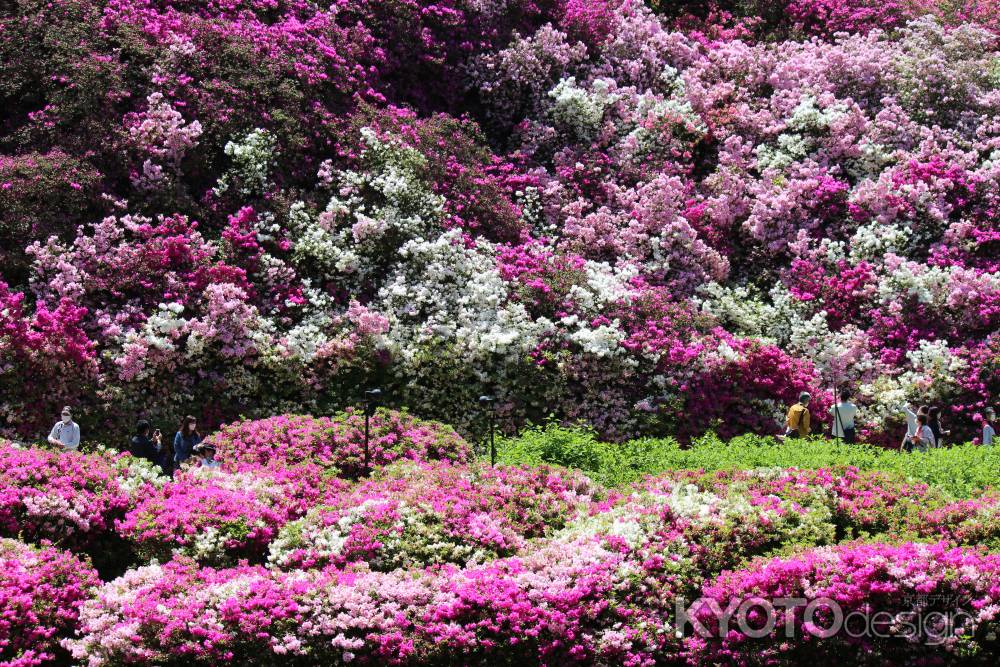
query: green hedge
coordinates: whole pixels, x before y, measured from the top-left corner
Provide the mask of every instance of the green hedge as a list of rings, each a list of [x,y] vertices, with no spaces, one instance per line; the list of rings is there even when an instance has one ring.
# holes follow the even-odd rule
[[[498,444],[498,460],[503,463],[554,463],[582,470],[598,481],[608,485],[628,484],[645,475],[672,469],[744,469],[770,466],[816,468],[850,464],[864,470],[882,470],[932,484],[956,496],[970,497],[991,486],[1000,487],[1000,448],[985,448],[967,444],[921,453],[908,454],[864,445],[847,445],[816,438],[781,441],[775,438],[746,434],[726,442],[711,434],[696,440],[690,449],[681,449],[676,440],[646,438],[620,444],[600,442],[592,431],[584,428],[569,428],[550,424],[530,429],[515,438],[502,439]]]

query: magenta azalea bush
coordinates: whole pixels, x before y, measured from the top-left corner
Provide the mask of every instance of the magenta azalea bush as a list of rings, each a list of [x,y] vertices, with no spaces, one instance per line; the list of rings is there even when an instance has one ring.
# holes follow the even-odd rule
[[[217,448],[217,458],[228,468],[245,464],[268,465],[278,464],[293,465],[305,462],[332,468],[342,477],[355,478],[364,473],[364,416],[352,408],[331,418],[296,415],[283,415],[266,419],[240,421],[225,426],[206,440]],[[404,411],[380,409],[371,416],[369,426],[369,467],[386,465],[398,459],[465,462],[471,458],[471,447],[451,427],[437,422],[421,420]]]
[[[183,660],[204,664],[226,661],[294,662],[303,660],[335,664],[463,664],[596,662],[651,665],[651,657],[675,640],[657,627],[659,616],[629,601],[642,584],[626,575],[619,555],[598,546],[556,545],[527,557],[499,560],[483,566],[429,570],[354,573],[337,570],[283,573],[252,567],[218,570],[197,567],[189,560],[139,568],[104,586],[82,611],[81,636],[67,643],[75,658],[96,665]]]
[[[913,517],[911,528],[919,535],[927,539],[945,539],[955,544],[987,547],[992,551],[1000,550],[1000,525],[997,520],[1000,509],[1000,499],[993,492],[977,498],[957,501],[943,505],[923,514]]]
[[[320,501],[324,493],[344,484],[335,480],[324,483],[315,470],[304,467],[291,469],[254,467],[244,467],[237,473],[205,468],[190,468],[176,474],[173,480],[142,498],[116,526],[118,534],[133,543],[139,558],[166,561],[174,555],[184,555],[206,564],[231,564],[241,559],[262,560],[267,547],[285,523],[304,514],[307,508]]]
[[[702,602],[691,615],[700,622],[715,628],[709,600],[726,609],[731,600],[793,598],[825,599],[839,606],[842,622],[856,625],[850,632],[826,633],[837,623],[830,602],[807,615],[804,605],[778,609],[772,619],[778,629],[752,641],[743,630],[732,628],[725,636],[708,639],[693,637],[685,642],[693,663],[758,664],[790,664],[813,660],[826,661],[831,655],[852,655],[857,664],[904,664],[946,662],[957,664],[990,664],[993,659],[998,618],[1000,556],[938,544],[904,544],[897,546],[878,545],[845,545],[806,552],[794,558],[772,560],[757,567],[725,573],[702,589]],[[751,634],[766,626],[761,608],[748,619]],[[786,623],[801,640],[789,641],[784,635]],[[871,623],[877,632],[861,633],[865,623]],[[954,616],[956,608],[965,614]]]
[[[134,500],[126,482],[128,470],[123,471],[106,458],[98,455],[65,454],[35,448],[25,449],[0,441],[0,535],[34,541],[49,540],[69,549],[86,549],[99,539],[112,533],[115,520],[123,516]],[[130,485],[137,495],[145,483]]]
[[[71,636],[76,628],[80,608],[100,583],[96,572],[88,563],[64,551],[50,546],[34,547],[15,540],[0,538],[0,664],[11,667],[32,667],[66,660],[66,651],[59,645],[62,639]]]

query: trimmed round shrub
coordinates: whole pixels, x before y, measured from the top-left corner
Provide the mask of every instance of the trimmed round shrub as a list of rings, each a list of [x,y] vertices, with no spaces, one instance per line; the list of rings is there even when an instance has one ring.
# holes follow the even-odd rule
[[[57,452],[34,448],[24,449],[8,444],[0,444],[0,535],[15,536],[31,541],[50,540],[72,549],[83,549],[113,530],[114,521],[124,515],[130,503],[130,497],[120,482],[129,475],[104,456]]]
[[[283,415],[265,419],[242,421],[225,426],[206,440],[217,446],[217,457],[227,468],[239,463],[265,464],[280,462],[290,465],[308,461],[337,469],[342,477],[354,479],[364,474],[364,414],[349,408],[331,418],[300,415]],[[472,451],[468,443],[450,427],[438,422],[421,420],[406,412],[379,408],[369,421],[369,462],[372,467],[389,464],[396,459],[466,461],[471,459]]]
[[[367,564],[371,569],[387,571],[402,567],[416,567],[444,563],[468,564],[511,555],[525,546],[527,540],[549,534],[589,507],[592,500],[603,496],[603,490],[580,473],[555,468],[454,466],[448,464],[399,462],[380,471],[377,478],[333,497],[328,505],[316,508],[303,519],[286,525],[269,550],[271,563],[284,569]]]
[[[0,538],[0,663],[8,667],[31,667],[66,660],[67,653],[60,645],[60,641],[71,636],[76,628],[80,607],[100,582],[97,573],[90,564],[67,552],[50,546],[35,547],[16,540]]]
[[[285,523],[300,516],[321,499],[325,491],[337,489],[346,484],[339,480],[323,480],[317,467],[299,466],[293,469],[244,466],[239,472],[233,472],[197,467],[178,472],[173,481],[145,497],[117,524],[120,534],[132,542],[140,558],[166,561],[176,554],[182,554],[203,563],[218,565],[235,564],[239,559],[262,560],[268,545]]]

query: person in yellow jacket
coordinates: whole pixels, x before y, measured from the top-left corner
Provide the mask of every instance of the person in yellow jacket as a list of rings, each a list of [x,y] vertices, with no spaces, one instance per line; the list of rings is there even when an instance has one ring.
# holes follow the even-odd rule
[[[804,437],[810,435],[810,413],[807,407],[811,398],[810,393],[804,392],[800,394],[799,402],[790,407],[787,414],[785,437]]]

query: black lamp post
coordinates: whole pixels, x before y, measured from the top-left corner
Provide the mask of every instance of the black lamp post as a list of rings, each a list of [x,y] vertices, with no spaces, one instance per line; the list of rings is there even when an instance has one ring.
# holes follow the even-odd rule
[[[496,457],[495,440],[494,431],[495,433],[495,396],[491,395],[484,395],[479,397],[479,402],[482,408],[489,411],[489,438],[491,466],[495,466]]]
[[[370,473],[370,452],[369,448],[370,432],[369,426],[370,418],[374,413],[377,407],[382,394],[381,390],[377,388],[373,388],[365,391],[364,398],[364,415],[365,419],[364,426],[364,475],[367,477]]]

